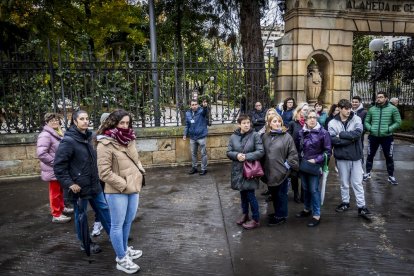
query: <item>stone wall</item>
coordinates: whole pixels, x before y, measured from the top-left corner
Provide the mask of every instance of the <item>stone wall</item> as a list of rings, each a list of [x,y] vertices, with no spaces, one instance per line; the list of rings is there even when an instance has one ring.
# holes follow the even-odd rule
[[[185,141],[182,139],[183,127],[161,127],[157,128],[136,129],[137,139],[137,146],[139,151],[140,159],[146,168],[153,167],[187,165],[191,164],[191,156],[189,146],[189,138]],[[34,176],[40,174],[40,166],[36,154],[36,142],[38,133],[33,134],[13,134],[0,136],[0,178],[4,178],[22,176]],[[207,139],[207,151],[210,163],[230,162],[226,155],[226,151],[229,137],[233,132],[237,125],[228,124],[226,125],[214,125],[209,128],[209,135]]]

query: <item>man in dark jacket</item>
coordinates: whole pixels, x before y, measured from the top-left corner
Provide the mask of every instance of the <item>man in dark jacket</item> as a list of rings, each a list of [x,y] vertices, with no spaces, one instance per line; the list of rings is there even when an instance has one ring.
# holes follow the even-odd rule
[[[394,176],[393,145],[393,133],[399,128],[401,121],[400,113],[396,107],[388,102],[388,95],[384,92],[378,92],[377,95],[376,105],[370,108],[365,119],[365,129],[370,133],[368,137],[368,154],[366,162],[366,173],[363,177],[364,181],[371,178],[371,172],[373,165],[373,160],[379,146],[381,145],[386,162],[388,174],[388,181],[393,185],[399,184]]]
[[[265,124],[265,120],[266,112],[267,110],[263,108],[262,104],[260,102],[256,102],[255,105],[255,109],[251,112],[249,116],[250,116],[253,126],[254,130],[257,132],[262,129]]]
[[[186,139],[188,135],[190,138],[190,146],[192,157],[192,167],[188,174],[193,174],[197,173],[197,158],[198,148],[200,145],[201,157],[201,168],[200,175],[205,175],[207,172],[207,162],[206,139],[208,132],[207,126],[208,118],[207,120],[208,112],[208,104],[206,100],[204,100],[201,108],[196,99],[192,99],[190,103],[191,107],[186,113],[185,117],[186,123],[184,131],[183,140],[187,140]]]
[[[66,133],[60,144],[55,156],[54,165],[54,172],[63,189],[69,189],[69,198],[74,202],[75,219],[81,211],[86,212],[88,200],[109,236],[110,228],[110,218],[109,209],[103,194],[102,188],[99,181],[97,164],[96,153],[91,143],[92,132],[88,130],[89,122],[88,114],[84,111],[76,111],[72,116],[71,126]],[[91,243],[91,251],[99,254],[100,250],[96,244]],[[75,222],[78,238],[81,239],[80,230]],[[80,206],[78,206],[77,201],[80,197],[81,201]]]
[[[362,185],[363,170],[362,165],[363,153],[361,141],[361,137],[363,130],[361,118],[351,111],[351,103],[345,99],[341,99],[338,104],[340,111],[328,125],[328,130],[330,134],[335,158],[337,162],[337,167],[339,172],[341,184],[341,191],[342,203],[336,207],[335,212],[342,212],[347,211],[350,207],[350,202],[349,187],[351,183],[355,196],[358,209],[358,215],[367,219],[371,214],[365,205],[365,200],[363,184]]]
[[[352,110],[354,114],[360,117],[362,122],[363,128],[363,132],[361,136],[362,148],[364,147],[364,136],[365,134],[364,123],[366,116],[367,112],[363,106],[361,97],[357,96],[353,96],[352,99]]]

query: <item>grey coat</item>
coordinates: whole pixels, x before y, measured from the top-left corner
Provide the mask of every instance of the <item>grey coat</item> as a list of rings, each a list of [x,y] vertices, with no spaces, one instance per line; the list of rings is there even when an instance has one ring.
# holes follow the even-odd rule
[[[260,135],[252,130],[242,135],[239,128],[231,135],[228,146],[227,153],[228,158],[232,160],[231,181],[231,185],[232,189],[241,191],[244,190],[248,190],[257,189],[259,186],[259,179],[245,179],[243,176],[243,162],[238,161],[237,155],[244,152],[246,155],[246,160],[249,161],[259,160],[264,156],[264,151],[262,141]],[[248,143],[243,151],[245,145],[248,141]]]
[[[283,183],[283,182],[289,175],[292,169],[296,171],[299,169],[299,160],[298,155],[295,144],[293,139],[289,134],[284,131],[280,133],[272,132],[267,133],[262,136],[265,153],[265,160],[264,165],[265,179],[267,186],[277,186]]]

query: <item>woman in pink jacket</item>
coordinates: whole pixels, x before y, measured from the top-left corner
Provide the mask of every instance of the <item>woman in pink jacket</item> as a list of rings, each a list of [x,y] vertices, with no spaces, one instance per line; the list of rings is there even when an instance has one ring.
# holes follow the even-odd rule
[[[41,171],[41,179],[49,183],[49,198],[52,217],[52,222],[57,223],[64,223],[69,222],[71,218],[63,214],[65,209],[63,191],[60,184],[56,179],[53,168],[54,158],[55,160],[55,154],[58,148],[60,142],[63,137],[63,133],[60,127],[60,121],[59,114],[55,113],[46,113],[44,119],[46,123],[43,130],[39,135],[37,142],[37,155],[40,161]]]

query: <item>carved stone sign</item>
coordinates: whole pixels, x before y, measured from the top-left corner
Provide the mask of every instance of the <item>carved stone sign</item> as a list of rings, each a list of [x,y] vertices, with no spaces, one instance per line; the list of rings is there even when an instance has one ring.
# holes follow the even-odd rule
[[[383,1],[368,1],[348,0],[346,8],[349,10],[373,11],[386,11],[397,12],[414,13],[414,2],[412,1],[401,1],[400,3],[396,4],[395,2]]]

